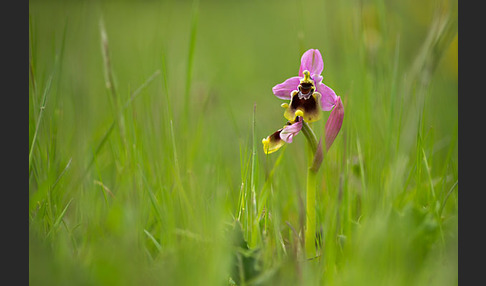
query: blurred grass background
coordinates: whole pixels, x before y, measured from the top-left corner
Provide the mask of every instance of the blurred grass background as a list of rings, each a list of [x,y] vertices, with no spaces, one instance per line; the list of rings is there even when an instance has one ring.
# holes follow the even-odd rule
[[[457,285],[458,163],[457,1],[203,1],[30,1],[29,8],[29,280],[32,285],[301,285]],[[342,97],[345,107],[344,126],[325,158],[319,174],[317,210],[319,227],[323,238],[320,257],[307,262],[300,258],[298,233],[302,228],[307,163],[305,136],[297,136],[292,144],[267,157],[259,141],[285,124],[281,100],[272,95],[271,87],[298,73],[302,53],[311,48],[319,49],[324,59],[324,82]],[[317,136],[322,137],[327,113],[313,126]],[[257,195],[255,210],[249,201],[252,188]],[[252,158],[252,140],[256,140],[256,156]]]

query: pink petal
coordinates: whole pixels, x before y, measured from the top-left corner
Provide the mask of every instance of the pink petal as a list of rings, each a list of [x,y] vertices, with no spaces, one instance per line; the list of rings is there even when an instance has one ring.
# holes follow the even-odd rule
[[[293,90],[297,90],[300,83],[300,78],[298,77],[291,77],[282,83],[275,85],[272,89],[274,95],[282,99],[290,100],[291,98],[291,93]]]
[[[329,150],[340,130],[342,126],[344,114],[344,108],[340,97],[338,96],[336,101],[336,105],[332,111],[326,123],[325,128],[325,135],[326,149]]]
[[[318,75],[322,73],[323,69],[324,66],[322,57],[318,49],[310,49],[304,53],[301,59],[301,63],[299,71],[299,76],[303,78],[303,72],[304,70],[308,70],[310,72],[311,76],[314,75]]]
[[[287,143],[292,143],[293,139],[293,137],[299,133],[302,128],[302,120],[300,120],[290,125],[285,126],[281,132],[279,137]]]
[[[321,109],[324,111],[328,111],[332,109],[335,106],[337,98],[338,98],[334,91],[329,87],[322,83],[317,83],[317,88],[316,86],[317,91],[321,94]]]
[[[317,84],[322,83],[323,77],[319,74],[315,74],[317,75],[311,75],[311,77],[314,81],[316,85],[319,85]]]

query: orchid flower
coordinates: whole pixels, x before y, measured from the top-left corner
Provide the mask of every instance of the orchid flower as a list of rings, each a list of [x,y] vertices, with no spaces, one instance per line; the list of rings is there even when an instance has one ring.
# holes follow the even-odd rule
[[[307,174],[306,203],[306,222],[304,243],[307,257],[313,257],[317,256],[315,244],[317,215],[316,217],[316,205],[317,174],[323,159],[323,153],[321,140],[318,141],[309,123],[319,120],[321,116],[321,111],[332,111],[326,123],[324,132],[326,151],[331,147],[342,126],[344,115],[344,108],[340,97],[330,88],[322,83],[323,61],[320,52],[316,49],[310,49],[303,54],[298,76],[290,78],[272,88],[274,95],[281,99],[290,100],[290,103],[284,103],[280,106],[285,108],[284,116],[288,121],[286,125],[262,140],[264,152],[268,154],[275,152],[286,143],[292,143],[294,137],[302,130],[309,144],[313,157],[310,162]]]
[[[302,110],[304,113],[304,120],[308,122],[317,121],[320,117],[320,113],[318,109],[320,108],[324,111],[330,111],[335,105],[337,100],[337,96],[333,90],[322,82],[323,78],[321,75],[324,66],[322,57],[318,49],[309,49],[301,56],[301,64],[299,70],[299,76],[292,77],[279,84],[275,85],[272,89],[275,96],[282,99],[291,100],[289,107],[285,114],[286,119],[292,120],[296,110]]]
[[[289,78],[282,83],[276,85],[271,89],[276,97],[283,99],[290,100],[290,103],[283,103],[281,106],[285,108],[284,117],[288,120],[287,125],[262,140],[265,153],[268,154],[275,152],[286,143],[291,143],[294,136],[298,134],[304,125],[319,120],[321,116],[321,110],[326,111],[332,111],[327,123],[325,131],[326,150],[329,149],[340,130],[343,121],[344,111],[340,97],[336,95],[332,89],[322,83],[323,59],[318,49],[309,49],[301,56],[301,64],[299,70],[299,76]],[[315,147],[318,142],[314,142]]]
[[[297,116],[294,121],[288,121],[286,125],[272,134],[262,140],[264,151],[267,154],[273,153],[283,146],[286,143],[292,143],[293,137],[299,133],[302,128],[303,121],[302,116]],[[297,115],[302,115],[302,111],[297,111]]]

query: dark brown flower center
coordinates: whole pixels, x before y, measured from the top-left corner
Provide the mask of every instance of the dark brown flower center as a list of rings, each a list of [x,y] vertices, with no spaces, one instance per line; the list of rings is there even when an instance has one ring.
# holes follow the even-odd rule
[[[311,96],[315,89],[313,84],[311,83],[302,83],[298,86],[299,92],[299,98],[303,98],[307,99]]]

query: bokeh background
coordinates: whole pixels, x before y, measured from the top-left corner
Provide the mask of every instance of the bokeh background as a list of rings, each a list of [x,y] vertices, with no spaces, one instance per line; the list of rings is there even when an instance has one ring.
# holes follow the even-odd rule
[[[446,285],[457,285],[457,210],[458,62],[457,1],[362,1],[354,0],[332,1],[41,1],[29,0],[29,281],[31,285]],[[301,135],[276,153],[264,155],[260,140],[285,125],[281,101],[271,93],[273,86],[298,73],[301,55],[308,49],[319,49],[324,59],[323,81],[343,99],[345,111],[343,128],[325,158],[319,174],[317,209],[321,241],[321,256],[311,261],[301,259],[299,233],[303,226],[307,163],[305,137]],[[312,124],[317,137],[322,136],[329,112],[323,112],[323,120]],[[249,200],[254,189],[255,205]]]

